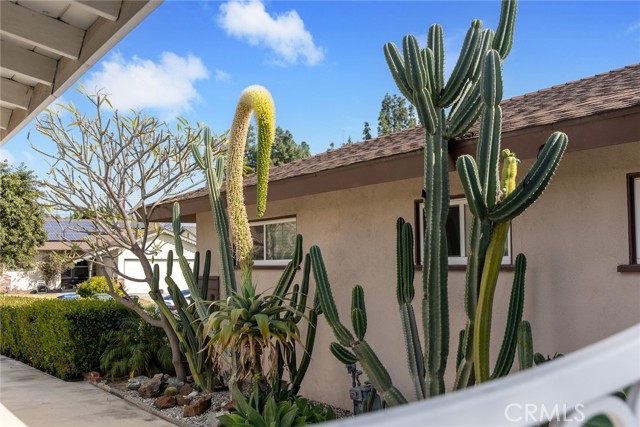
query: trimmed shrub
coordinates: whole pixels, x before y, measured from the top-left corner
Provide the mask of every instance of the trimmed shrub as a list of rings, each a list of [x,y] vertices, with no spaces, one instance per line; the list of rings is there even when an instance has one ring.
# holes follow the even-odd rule
[[[71,379],[80,378],[83,373],[98,370],[101,356],[106,346],[102,337],[112,330],[120,327],[123,318],[135,316],[131,311],[114,301],[84,300],[33,299],[26,297],[9,297],[1,296],[0,301],[0,353],[24,362],[32,366],[62,379]]]
[[[83,282],[78,286],[77,292],[80,297],[87,298],[91,298],[94,294],[103,293],[108,293],[109,289],[105,276],[94,276]],[[117,295],[125,297],[123,292],[120,284],[114,281],[114,286]]]

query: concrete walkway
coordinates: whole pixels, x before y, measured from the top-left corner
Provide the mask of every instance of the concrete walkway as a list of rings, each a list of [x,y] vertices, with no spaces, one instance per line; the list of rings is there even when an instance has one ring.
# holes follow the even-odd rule
[[[144,426],[174,427],[176,426],[86,382],[66,382],[4,356],[0,356],[0,426],[5,427],[136,427]]]

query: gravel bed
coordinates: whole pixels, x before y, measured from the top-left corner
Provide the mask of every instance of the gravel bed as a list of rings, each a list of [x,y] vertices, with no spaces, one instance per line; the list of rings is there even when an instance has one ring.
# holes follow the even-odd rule
[[[155,398],[141,398],[137,391],[126,390],[126,382],[122,383],[113,383],[104,381],[95,385],[104,390],[131,402],[153,414],[158,415],[167,420],[183,427],[211,427],[210,418],[220,411],[220,408],[231,400],[230,396],[228,391],[215,392],[211,393],[212,397],[212,403],[211,408],[199,416],[195,417],[182,417],[184,406],[176,406],[172,408],[160,410],[154,406]],[[333,409],[338,419],[352,416],[351,411],[325,404]],[[320,403],[316,401],[310,401],[314,403]]]
[[[141,398],[136,391],[127,391],[122,394],[124,394],[127,400],[134,400],[142,404],[152,410],[152,412],[158,412],[171,419],[176,421],[176,424],[187,427],[210,427],[209,416],[212,416],[219,411],[221,406],[230,401],[229,393],[225,391],[212,393],[212,407],[204,413],[196,417],[182,417],[184,406],[176,406],[172,408],[160,410],[153,405],[155,399],[149,399]]]

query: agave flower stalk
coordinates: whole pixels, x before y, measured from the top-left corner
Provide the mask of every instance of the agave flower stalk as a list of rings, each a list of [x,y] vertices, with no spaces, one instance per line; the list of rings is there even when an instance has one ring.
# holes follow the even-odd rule
[[[231,232],[236,246],[237,256],[243,277],[242,282],[243,286],[251,286],[251,272],[253,264],[253,244],[244,200],[243,183],[243,172],[245,153],[245,149],[251,116],[255,112],[258,134],[257,179],[257,215],[262,217],[266,208],[267,190],[271,148],[275,135],[275,107],[270,93],[262,86],[255,85],[247,88],[241,94],[232,123],[227,161],[226,190]]]

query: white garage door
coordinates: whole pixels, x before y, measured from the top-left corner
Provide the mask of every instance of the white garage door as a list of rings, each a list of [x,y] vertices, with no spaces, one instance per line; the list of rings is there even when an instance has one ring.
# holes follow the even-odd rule
[[[144,273],[140,263],[137,259],[125,259],[124,264],[124,274],[129,277],[144,279]],[[125,280],[125,289],[130,294],[147,294],[150,290],[149,284],[142,282],[137,282],[130,280]],[[174,260],[173,267],[172,277],[181,289],[189,289],[182,274],[178,261]],[[164,294],[167,294],[167,286],[164,279],[166,274],[166,260],[155,259],[157,265],[159,265],[160,273],[160,288],[164,290]],[[188,264],[193,265],[193,260],[190,259]]]

